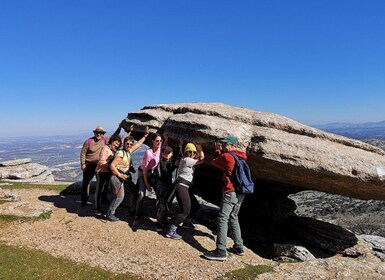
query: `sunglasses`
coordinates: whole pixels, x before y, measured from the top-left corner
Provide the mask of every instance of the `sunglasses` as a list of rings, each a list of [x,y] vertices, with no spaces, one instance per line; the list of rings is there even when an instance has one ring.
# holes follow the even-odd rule
[[[134,144],[132,143],[125,143],[126,146],[132,146]]]
[[[106,133],[102,132],[95,132],[96,135],[104,135]]]
[[[161,140],[155,140],[156,143],[161,143],[163,141]]]

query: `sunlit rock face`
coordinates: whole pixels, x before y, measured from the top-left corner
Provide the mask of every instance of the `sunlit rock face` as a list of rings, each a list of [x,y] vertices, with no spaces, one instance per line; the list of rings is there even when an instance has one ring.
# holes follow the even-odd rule
[[[54,182],[54,178],[50,169],[46,166],[31,162],[33,160],[29,158],[21,159],[0,162],[0,180],[4,180],[22,182],[26,182],[37,183],[46,182],[44,183]]]
[[[385,199],[385,160],[384,153],[381,149],[359,141],[325,132],[302,124],[288,118],[272,113],[255,111],[245,108],[235,107],[218,103],[187,103],[183,104],[166,104],[147,106],[136,112],[128,113],[123,127],[127,130],[132,123],[135,127],[134,136],[140,136],[145,126],[149,126],[152,132],[161,134],[168,133],[170,145],[177,145],[179,137],[184,137],[185,141],[193,141],[203,144],[206,158],[204,165],[197,169],[196,178],[198,183],[206,185],[197,188],[213,188],[218,189],[218,173],[209,165],[214,153],[214,142],[218,139],[231,134],[237,137],[239,141],[239,149],[247,151],[249,164],[255,181],[261,185],[288,193],[303,190],[310,189],[363,199]]]

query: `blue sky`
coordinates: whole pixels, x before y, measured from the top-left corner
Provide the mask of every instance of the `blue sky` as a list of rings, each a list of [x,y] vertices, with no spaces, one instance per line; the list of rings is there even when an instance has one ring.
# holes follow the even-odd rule
[[[283,115],[305,124],[321,124],[333,122],[350,122],[355,123],[385,120],[385,0],[330,0],[200,1],[164,0],[152,1],[140,0],[87,1],[18,0],[0,2],[0,92],[1,96],[0,127],[3,136],[75,134],[91,131],[99,124],[111,132],[128,112],[137,111],[145,105],[186,102],[218,102]]]

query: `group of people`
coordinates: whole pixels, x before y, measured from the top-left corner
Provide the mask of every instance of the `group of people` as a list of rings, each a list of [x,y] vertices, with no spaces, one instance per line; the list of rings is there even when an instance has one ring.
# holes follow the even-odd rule
[[[114,222],[120,220],[115,215],[115,211],[122,202],[125,195],[125,188],[129,193],[129,211],[134,219],[132,224],[135,228],[140,225],[143,217],[143,200],[147,192],[154,190],[156,197],[156,229],[159,233],[164,231],[166,237],[176,240],[183,238],[178,232],[178,227],[195,228],[191,220],[199,208],[199,203],[192,191],[195,166],[203,163],[205,156],[201,144],[185,143],[183,138],[179,138],[179,145],[173,149],[168,144],[168,135],[152,134],[150,147],[145,152],[138,170],[138,177],[136,185],[132,183],[130,172],[134,172],[132,161],[132,153],[139,149],[150,134],[148,126],[146,127],[142,138],[137,141],[131,136],[133,125],[124,137],[119,136],[122,128],[123,120],[111,136],[105,136],[106,131],[100,125],[93,130],[94,136],[84,142],[80,155],[81,168],[83,172],[83,180],[81,194],[81,206],[87,206],[89,197],[90,182],[95,174],[97,181],[95,193],[95,215],[105,214],[107,220]],[[227,251],[239,255],[244,255],[243,241],[238,219],[238,214],[245,194],[236,193],[232,181],[235,159],[229,152],[233,152],[239,157],[246,159],[246,153],[236,149],[238,142],[234,136],[228,136],[215,143],[215,154],[211,164],[223,172],[222,198],[218,218],[217,229],[216,250],[204,252],[203,257],[210,260],[223,261],[227,259]],[[167,219],[168,205],[173,199],[175,194],[180,207],[180,211],[171,222]],[[235,245],[227,250],[226,243],[229,229]],[[108,210],[103,212],[102,204],[108,205]],[[173,173],[177,169],[175,181],[173,179]],[[111,201],[107,198],[111,191]]]

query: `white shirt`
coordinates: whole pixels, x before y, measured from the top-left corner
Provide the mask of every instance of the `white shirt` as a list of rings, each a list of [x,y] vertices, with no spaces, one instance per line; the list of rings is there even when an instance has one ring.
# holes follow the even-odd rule
[[[187,181],[192,182],[195,168],[195,164],[199,160],[188,157],[184,157],[180,160],[179,164],[178,173],[178,177],[180,177]]]

